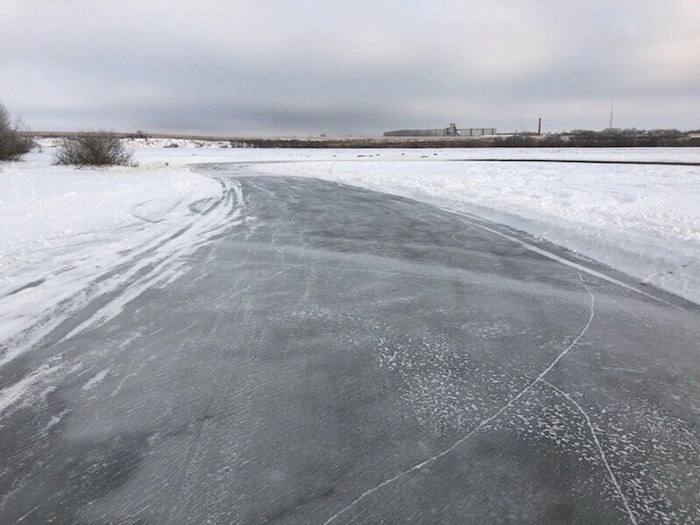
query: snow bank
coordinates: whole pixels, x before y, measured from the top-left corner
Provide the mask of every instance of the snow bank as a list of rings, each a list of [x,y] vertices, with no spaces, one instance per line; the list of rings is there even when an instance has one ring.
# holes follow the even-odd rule
[[[165,238],[199,218],[189,207],[192,202],[219,197],[222,189],[216,181],[192,172],[188,168],[151,164],[136,168],[78,169],[51,165],[52,155],[50,151],[30,153],[24,162],[0,163],[0,316],[3,322],[0,337],[0,367],[25,351],[92,297],[86,291],[98,278],[122,267],[116,274],[127,275],[122,266],[149,246],[160,246]]]

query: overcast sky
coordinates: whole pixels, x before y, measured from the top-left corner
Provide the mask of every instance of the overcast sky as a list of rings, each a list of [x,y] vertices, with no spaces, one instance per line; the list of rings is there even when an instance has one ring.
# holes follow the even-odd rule
[[[700,129],[700,0],[457,0],[453,1],[215,0],[0,0],[0,101],[35,130],[111,129],[226,134],[378,134],[385,130],[410,127],[443,127],[454,120],[460,127],[496,127],[500,130],[534,129],[540,115],[545,130],[607,127],[612,99],[615,103],[614,125],[619,127]]]

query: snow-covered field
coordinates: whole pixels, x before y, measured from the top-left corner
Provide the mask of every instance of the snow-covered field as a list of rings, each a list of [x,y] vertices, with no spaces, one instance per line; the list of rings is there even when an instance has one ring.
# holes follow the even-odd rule
[[[190,207],[192,203],[220,196],[221,188],[216,181],[191,173],[188,169],[145,165],[138,168],[115,168],[104,170],[78,170],[68,167],[51,166],[52,152],[29,154],[24,162],[0,164],[0,367],[17,357],[75,312],[95,298],[124,282],[132,283],[135,293],[166,281],[178,273],[177,254],[191,248],[183,244],[194,240],[185,236],[177,243],[166,241],[171,236],[200,218]],[[13,403],[28,389],[55,371],[55,367],[47,365],[0,394],[0,412]]]
[[[191,205],[220,195],[220,184],[189,169],[187,165],[206,162],[250,162],[254,173],[323,178],[404,196],[471,213],[513,226],[601,261],[652,284],[700,303],[700,167],[637,165],[456,162],[449,159],[508,158],[562,158],[700,161],[699,148],[616,149],[360,150],[269,150],[224,148],[227,144],[204,145],[180,140],[178,149],[164,147],[178,140],[131,141],[139,167],[93,170],[51,166],[56,141],[42,140],[42,148],[27,155],[23,162],[0,164],[0,315],[2,322],[0,365],[61,321],[53,316],[83,291],[98,276],[115,269],[126,260],[198,218]],[[33,325],[32,337],[25,331]]]

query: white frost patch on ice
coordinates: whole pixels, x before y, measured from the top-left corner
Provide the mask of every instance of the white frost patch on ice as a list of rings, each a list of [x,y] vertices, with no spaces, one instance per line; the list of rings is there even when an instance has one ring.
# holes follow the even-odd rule
[[[369,496],[415,471],[419,471],[450,453],[465,442],[473,435],[493,422],[503,413],[512,407],[537,385],[542,382],[547,375],[578,343],[588,330],[595,316],[595,297],[579,272],[579,278],[590,298],[590,308],[587,322],[581,331],[550,363],[538,376],[513,396],[504,404],[494,412],[482,420],[467,433],[447,448],[427,459],[383,481],[377,485],[365,491],[347,505],[325,521],[323,525],[328,525]]]
[[[42,389],[42,387],[54,374],[60,370],[60,366],[55,366],[49,362],[30,373],[15,383],[1,390],[0,391],[0,414],[2,414],[11,407],[30,394]]]
[[[83,392],[87,391],[95,387],[101,383],[106,377],[110,371],[110,367],[106,369],[101,371],[85,383],[81,388]]]
[[[57,415],[53,415],[47,423],[44,428],[44,432],[47,432],[62,421],[66,414],[67,414],[71,411],[69,409],[65,409]]]

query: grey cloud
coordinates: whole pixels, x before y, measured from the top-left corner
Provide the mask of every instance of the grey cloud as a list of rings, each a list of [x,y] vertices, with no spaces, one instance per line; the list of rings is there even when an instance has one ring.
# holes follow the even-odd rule
[[[249,1],[147,2],[4,0],[0,13],[0,99],[35,129],[113,128],[127,130],[252,134],[373,133],[404,126],[441,126],[453,118],[462,126],[475,125],[514,129],[538,113],[551,129],[603,126],[611,99],[616,99],[619,126],[700,128],[700,37],[695,29],[700,23],[700,4],[692,0],[592,2],[518,1],[392,1],[337,3],[308,0]]]

